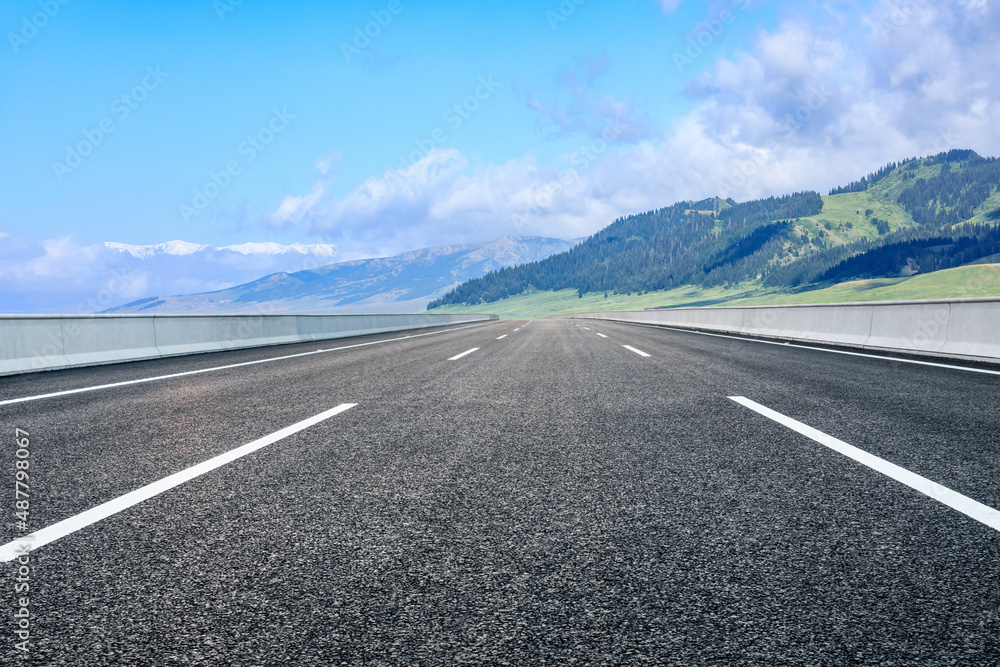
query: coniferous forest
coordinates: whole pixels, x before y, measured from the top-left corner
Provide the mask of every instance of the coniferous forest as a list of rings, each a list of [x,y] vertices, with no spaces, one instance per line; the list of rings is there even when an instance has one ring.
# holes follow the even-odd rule
[[[830,191],[832,196],[861,198],[854,220],[872,229],[869,236],[857,236],[852,220],[814,224],[824,209],[824,199],[814,191],[744,202],[716,199],[677,203],[668,207],[620,218],[572,249],[537,262],[502,269],[462,284],[428,306],[488,303],[534,290],[574,289],[580,292],[640,292],[690,285],[710,287],[755,281],[766,287],[791,287],[926,272],[959,266],[1000,252],[1000,163],[998,159],[981,157],[970,150],[956,150],[926,158],[893,162],[855,182]],[[893,213],[895,224],[878,216]]]

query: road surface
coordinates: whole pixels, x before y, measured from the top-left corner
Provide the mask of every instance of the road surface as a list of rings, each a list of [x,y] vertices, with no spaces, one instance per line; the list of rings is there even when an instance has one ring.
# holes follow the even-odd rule
[[[6,664],[141,665],[653,664],[658,665],[1000,665],[1000,528],[989,523],[1000,506],[1000,374],[616,323],[552,319],[515,321],[231,352],[0,378],[0,418],[7,441],[3,462],[6,510],[4,578]],[[21,595],[28,595],[30,644],[17,649]],[[24,527],[17,526],[15,489],[31,500]],[[19,460],[29,461],[27,491],[14,485]],[[30,531],[39,535],[27,556],[13,551]],[[28,446],[19,459],[15,428]],[[19,576],[31,591],[15,594]]]

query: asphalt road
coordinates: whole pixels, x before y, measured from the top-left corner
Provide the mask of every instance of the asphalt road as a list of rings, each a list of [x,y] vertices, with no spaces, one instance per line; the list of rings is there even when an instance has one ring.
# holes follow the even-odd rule
[[[29,532],[55,524],[339,406],[344,410],[276,441],[59,537],[29,553],[26,577],[16,561],[0,563],[5,664],[43,665],[553,665],[557,664],[744,665],[1000,665],[1000,532],[730,399],[746,398],[993,508],[1000,508],[1000,375],[621,324],[554,319],[489,325],[0,405],[5,544],[26,534],[15,525],[16,427],[29,432]],[[0,378],[0,401],[390,339],[389,335]],[[23,594],[29,596],[28,653],[15,648]],[[19,576],[31,591],[15,593]]]

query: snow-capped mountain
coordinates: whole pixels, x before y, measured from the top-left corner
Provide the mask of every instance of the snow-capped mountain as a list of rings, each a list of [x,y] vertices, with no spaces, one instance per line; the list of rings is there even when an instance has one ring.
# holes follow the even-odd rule
[[[256,243],[251,242],[238,245],[225,246],[220,250],[226,250],[246,255],[284,255],[292,253],[297,253],[305,255],[310,254],[318,256],[326,256],[333,257],[336,253],[336,246],[324,244],[305,245],[297,243],[289,245],[283,245],[272,242]]]
[[[506,237],[491,242],[426,248],[390,257],[343,262],[295,272],[278,272],[244,284],[208,293],[144,298],[106,311],[120,313],[201,313],[362,312],[420,312],[431,301],[462,282],[500,268],[541,259],[569,249],[578,242],[538,237]]]
[[[158,244],[140,246],[106,241],[103,245],[107,248],[121,252],[127,253],[139,259],[147,259],[154,256],[163,254],[181,256],[209,249],[210,246],[191,243],[179,240]]]

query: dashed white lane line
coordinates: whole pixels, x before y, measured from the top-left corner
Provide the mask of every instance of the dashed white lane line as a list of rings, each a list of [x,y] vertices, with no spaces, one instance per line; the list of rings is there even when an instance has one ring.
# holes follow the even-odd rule
[[[626,325],[668,330],[683,333],[695,334],[712,337],[724,338],[752,343],[772,345],[830,353],[850,356],[854,356],[894,362],[919,365],[985,374],[1000,375],[1000,371],[981,368],[963,366],[897,357],[891,357],[874,354],[813,346],[754,338],[672,327],[628,322],[618,322]]]
[[[433,335],[470,328],[485,326],[491,322],[481,324],[475,324],[437,331],[342,346],[268,358],[164,375],[117,382],[49,393],[4,400],[0,401],[0,406],[99,390],[150,382],[259,364],[318,354],[326,353],[392,342]]]
[[[650,357],[651,355],[631,346],[627,345],[623,345],[623,347],[643,357]]]
[[[450,361],[457,360],[476,351],[481,348],[476,347],[461,353],[452,357],[448,359]]]
[[[212,458],[71,517],[58,522],[19,539],[0,546],[0,562],[7,562],[45,545],[91,525],[204,474],[216,469],[356,406],[356,403],[345,403],[259,439]]]
[[[508,334],[504,334],[496,338],[496,340],[500,340],[507,337]]]
[[[592,330],[588,327],[584,327],[586,331],[587,330],[589,331]]]
[[[606,338],[609,337],[604,334],[600,333],[596,333],[596,335],[602,337],[602,338]]]
[[[963,514],[996,530],[1000,530],[1000,511],[980,503],[968,497],[912,472],[853,446],[744,397],[733,395],[730,399],[784,426],[899,482]]]

